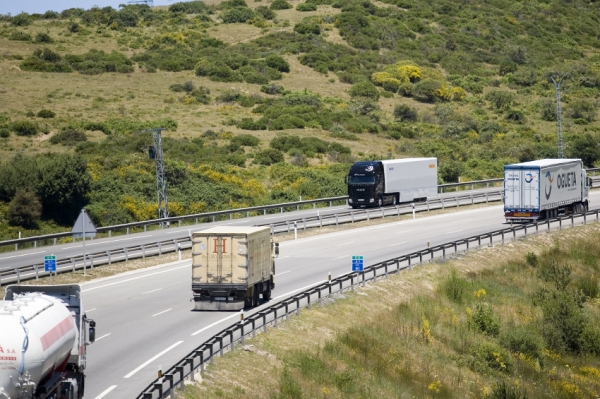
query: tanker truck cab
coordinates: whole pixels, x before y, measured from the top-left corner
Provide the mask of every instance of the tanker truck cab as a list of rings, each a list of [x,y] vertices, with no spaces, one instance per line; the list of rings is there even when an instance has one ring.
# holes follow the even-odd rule
[[[353,208],[373,206],[375,205],[379,206],[383,206],[383,194],[384,190],[383,183],[383,166],[381,162],[357,162],[352,165],[346,178],[346,182],[348,186],[349,203]]]

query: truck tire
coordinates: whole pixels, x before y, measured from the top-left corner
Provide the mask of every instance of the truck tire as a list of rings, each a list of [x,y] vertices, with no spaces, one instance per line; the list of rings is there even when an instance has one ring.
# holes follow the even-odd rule
[[[383,205],[383,200],[381,196],[379,197],[378,197],[377,201],[377,205],[378,207],[382,207]]]
[[[253,292],[253,305],[251,306],[255,307],[258,306],[260,302],[259,291],[255,285]]]
[[[271,296],[271,290],[270,288],[268,289],[262,293],[263,300],[268,301],[270,300]]]
[[[393,205],[395,206],[397,203],[397,196],[395,195],[393,195],[392,204]]]

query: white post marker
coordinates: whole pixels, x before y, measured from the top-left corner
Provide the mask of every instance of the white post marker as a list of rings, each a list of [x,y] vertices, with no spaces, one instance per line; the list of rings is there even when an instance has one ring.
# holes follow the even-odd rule
[[[416,204],[412,203],[411,202],[412,210],[413,219],[415,219],[415,205]]]
[[[294,221],[294,236],[295,238],[293,239],[297,240],[297,223],[298,222]]]
[[[181,246],[179,242],[177,245],[178,257],[179,261],[183,260],[182,259],[181,250]]]
[[[85,240],[85,217],[82,217],[82,228],[83,248],[83,258],[84,272],[84,276],[86,276],[86,259]],[[82,216],[85,215],[85,208],[83,208],[81,212],[82,212]]]

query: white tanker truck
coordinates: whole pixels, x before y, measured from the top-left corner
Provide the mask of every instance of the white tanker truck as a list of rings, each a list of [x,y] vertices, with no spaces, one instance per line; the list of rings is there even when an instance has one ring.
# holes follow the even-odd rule
[[[83,397],[86,360],[86,345],[95,341],[95,321],[87,319],[83,309],[80,285],[29,286],[21,285],[7,285],[4,301],[0,301],[0,399],[79,399]],[[87,325],[89,325],[89,342],[86,342]]]

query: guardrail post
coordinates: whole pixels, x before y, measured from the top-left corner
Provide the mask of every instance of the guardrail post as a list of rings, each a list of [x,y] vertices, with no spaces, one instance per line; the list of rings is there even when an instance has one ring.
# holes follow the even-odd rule
[[[513,235],[512,241],[515,242],[516,240],[516,229],[513,227],[511,228]]]
[[[481,247],[481,237],[479,234],[478,239],[478,249],[477,247],[478,251]]]
[[[311,298],[310,293],[307,293],[307,308],[310,309],[311,309]]]
[[[575,216],[571,215],[571,227],[574,227],[574,217]]]
[[[228,214],[230,215],[230,220],[232,220],[232,217],[233,213]],[[179,222],[179,226],[181,226],[181,219]]]
[[[443,198],[440,198],[441,203],[442,207],[442,209],[445,209],[444,201]]]
[[[91,264],[91,269],[95,268],[94,267],[94,256],[91,254],[89,255]]]
[[[143,259],[145,259],[145,245],[142,244],[141,247],[142,251]]]
[[[524,227],[524,232],[526,238],[527,236],[527,224],[525,224]]]
[[[457,250],[458,245],[456,241],[454,243],[454,253],[457,254],[458,252],[458,248]]]
[[[537,220],[535,223],[536,232],[536,236],[540,235],[539,234],[539,223]]]
[[[586,225],[587,213],[584,213],[583,216],[583,220],[584,218],[583,224]]]
[[[338,214],[333,215],[335,216],[336,224],[337,227],[338,223]]]
[[[546,220],[547,226],[547,231],[549,234],[550,230],[550,220],[548,219]]]
[[[446,247],[444,246],[442,246],[442,259],[445,260],[446,258]]]
[[[163,389],[162,382],[159,382],[154,384],[154,389],[159,391],[159,398],[163,398]]]
[[[286,221],[287,229],[287,233],[291,232],[290,231],[290,225],[289,221]]]
[[[147,226],[148,225],[144,224],[144,232],[148,231],[147,230]]]
[[[230,331],[229,333],[230,339],[230,343],[232,353],[233,352],[235,348],[234,346],[233,331]]]
[[[385,216],[384,207],[379,208],[381,209],[382,217],[383,220]]]
[[[159,256],[163,255],[162,254],[162,247],[160,242],[156,243],[158,244]]]
[[[289,314],[288,309],[289,311],[288,306],[288,302],[286,302],[285,305],[285,311],[286,321],[290,320],[289,319]]]
[[[128,252],[127,248],[125,248],[123,249],[125,254],[125,259],[127,263],[128,260]]]
[[[271,235],[275,234],[274,233],[274,225],[272,224],[270,224]]]
[[[562,218],[559,217],[558,219],[559,221],[559,230],[562,230]]]
[[[17,274],[17,284],[20,284],[20,270],[18,269],[14,269],[15,274]]]
[[[401,260],[396,260],[396,274],[399,274],[400,270],[400,265],[399,267],[400,261]]]
[[[318,218],[319,216],[320,226],[321,228],[323,225],[322,215],[321,217],[319,214]]]
[[[471,203],[473,206],[474,202],[474,199],[473,194],[470,195],[471,199]]]
[[[350,212],[352,223],[354,223],[354,214],[351,210]]]
[[[351,285],[351,290],[353,293],[354,289],[354,275],[350,275]]]
[[[413,269],[411,260],[411,256],[409,254],[408,259],[408,266],[409,270],[412,270]]]
[[[266,316],[266,312],[260,312],[262,313],[263,323],[263,332],[266,332],[267,331]]]
[[[332,201],[329,201],[329,206],[332,207]]]
[[[16,243],[15,246],[15,251],[18,251],[18,243]]]
[[[256,330],[255,323],[255,319],[252,319],[252,330],[253,338],[257,337],[256,336]]]
[[[280,207],[280,213],[283,213],[283,207]]]
[[[34,248],[37,248],[37,240],[35,240],[34,243]]]
[[[504,230],[502,230],[501,233],[502,240],[502,244],[504,244],[505,240],[504,234]]]
[[[387,279],[389,277],[388,272],[388,266],[387,262],[385,264],[384,262],[385,271],[385,275]]]
[[[297,296],[295,299],[296,299],[296,311],[297,315],[300,315],[300,300]]]
[[[109,230],[108,232],[108,236],[109,238],[112,237],[112,230]]]
[[[278,320],[277,313],[277,309],[276,307],[273,309],[274,313],[274,327],[277,328],[278,328]]]
[[[474,184],[471,184],[471,190],[474,190]]]
[[[224,354],[223,337],[217,337],[217,339],[219,342],[219,354],[221,358],[222,356],[223,358]]]
[[[466,241],[466,253],[469,253],[469,248],[470,250],[469,245],[469,240],[468,238],[464,241]]]
[[[426,199],[426,204],[428,213],[430,211],[430,207],[428,199]]]
[[[460,206],[458,196],[455,196],[455,199],[457,208]]]
[[[53,243],[53,245],[56,245],[57,241],[57,238],[54,238]]]
[[[306,219],[304,218],[302,218],[303,223],[304,227],[305,228],[303,228],[305,232],[306,230]]]
[[[596,221],[598,221],[599,217],[599,210],[596,210],[595,213],[596,217]]]
[[[75,272],[75,262],[74,258],[70,258],[72,266],[72,271]]]
[[[34,265],[34,268],[36,276],[36,280],[38,280],[38,265]]]
[[[490,241],[489,246],[492,247],[493,247],[493,235],[491,232],[489,235]]]
[[[486,203],[488,203],[488,193],[487,192],[485,193]],[[489,184],[488,182],[488,186],[489,188]]]
[[[196,226],[198,223],[198,219],[196,216],[195,221]],[[247,212],[247,218],[249,216],[249,212]]]
[[[126,232],[127,236],[129,233],[130,229],[131,228],[127,227]]]
[[[184,388],[184,366],[176,366],[175,369],[178,374],[179,372],[179,379],[180,377],[179,386],[179,390],[183,390]],[[193,374],[193,369],[192,372]]]
[[[370,219],[370,214],[368,209],[366,209],[367,217],[368,222]]]
[[[399,207],[400,206],[396,205],[395,206],[397,213],[398,218],[400,215]]]
[[[210,352],[210,361],[209,359],[210,364],[214,364],[214,346],[213,348],[214,343],[211,343],[209,350]]]

